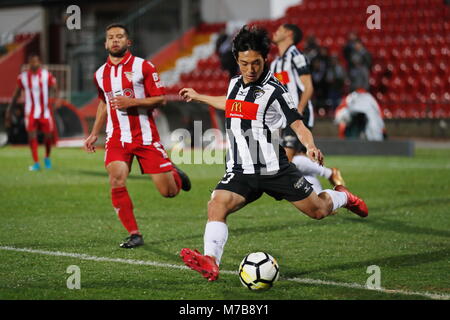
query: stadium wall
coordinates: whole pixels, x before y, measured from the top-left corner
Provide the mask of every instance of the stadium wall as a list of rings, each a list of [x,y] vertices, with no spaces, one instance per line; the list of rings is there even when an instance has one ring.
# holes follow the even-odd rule
[[[384,119],[388,138],[422,138],[445,139],[450,139],[450,119]],[[338,136],[338,127],[334,124],[332,119],[317,119],[316,117],[313,130],[313,134],[318,137],[334,138]]]

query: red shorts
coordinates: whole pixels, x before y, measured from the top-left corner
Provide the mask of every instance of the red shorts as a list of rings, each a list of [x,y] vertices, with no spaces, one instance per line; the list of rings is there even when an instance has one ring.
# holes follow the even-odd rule
[[[167,172],[173,170],[173,165],[164,148],[160,142],[154,142],[150,145],[145,145],[138,143],[127,143],[115,140],[109,140],[105,146],[105,168],[111,161],[123,161],[129,164],[130,169],[135,155],[139,163],[142,174],[153,174]]]
[[[45,133],[53,133],[54,129],[54,124],[53,119],[49,119],[41,118],[36,119],[31,117],[29,117],[27,122],[26,125],[26,129],[28,132],[33,131],[39,131]]]

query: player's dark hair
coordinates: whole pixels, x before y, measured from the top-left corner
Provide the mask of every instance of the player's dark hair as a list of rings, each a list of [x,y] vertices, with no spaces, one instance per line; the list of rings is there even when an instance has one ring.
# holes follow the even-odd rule
[[[35,52],[32,52],[28,54],[27,59],[28,60],[30,60],[32,58],[37,57],[40,61],[41,59],[39,54]]]
[[[105,30],[105,33],[112,28],[120,28],[124,30],[127,37],[128,38],[130,38],[130,34],[128,29],[124,24],[118,23],[113,23],[109,25],[108,25]]]
[[[269,37],[268,32],[264,29],[256,26],[252,26],[244,25],[233,39],[232,51],[235,58],[237,59],[239,52],[242,52],[250,50],[256,51],[260,53],[264,59],[266,59],[270,50],[271,41]]]
[[[294,24],[289,24],[287,23],[283,25],[284,28],[289,30],[293,32],[293,40],[295,45],[296,45],[301,41],[303,37],[303,33],[301,29],[296,25]]]

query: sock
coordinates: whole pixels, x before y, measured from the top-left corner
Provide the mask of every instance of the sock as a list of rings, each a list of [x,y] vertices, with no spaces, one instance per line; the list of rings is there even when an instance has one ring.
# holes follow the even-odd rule
[[[45,144],[45,157],[48,158],[49,158],[51,150],[52,143],[52,139],[50,138],[46,138],[44,142]]]
[[[204,236],[204,254],[215,257],[217,265],[219,265],[228,236],[228,228],[226,223],[217,221],[211,221],[206,224]]]
[[[32,155],[32,157],[35,163],[39,162],[38,155],[38,142],[37,138],[34,138],[30,140],[29,144],[31,149]]]
[[[182,185],[182,181],[180,176],[176,169],[174,168],[173,167],[172,171],[178,191],[180,190]]]
[[[321,191],[329,194],[332,200],[333,206],[333,211],[337,210],[339,208],[344,207],[347,203],[347,197],[346,193],[328,189]]]
[[[318,194],[323,190],[321,184],[319,180],[316,176],[304,176],[304,177],[308,182],[312,184],[313,190]]]
[[[302,174],[302,175],[307,176],[314,176],[318,175],[326,178],[329,179],[332,173],[332,170],[326,167],[322,166],[315,162],[314,162],[307,157],[303,155],[296,155],[292,160],[292,162]]]
[[[133,205],[131,199],[129,195],[126,187],[115,188],[111,189],[111,193],[112,203],[115,210],[124,227],[125,227],[130,234],[134,234],[139,233],[138,227],[135,218],[133,211]]]

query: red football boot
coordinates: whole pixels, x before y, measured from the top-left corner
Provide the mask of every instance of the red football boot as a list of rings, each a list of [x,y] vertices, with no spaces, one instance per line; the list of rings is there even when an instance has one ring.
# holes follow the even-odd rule
[[[214,281],[218,279],[219,273],[219,269],[214,258],[209,256],[200,254],[200,252],[196,250],[192,250],[187,248],[183,248],[180,253],[180,256],[188,267],[198,272],[205,278],[209,281]]]
[[[368,208],[364,201],[360,198],[357,196],[353,194],[345,187],[341,185],[338,185],[333,189],[339,192],[343,192],[346,193],[348,199],[347,203],[344,207],[363,218],[368,216]]]

